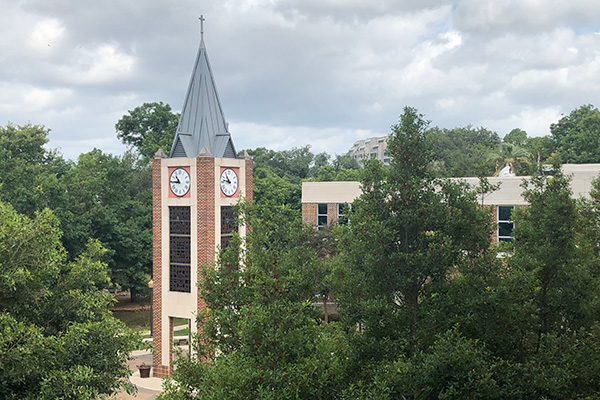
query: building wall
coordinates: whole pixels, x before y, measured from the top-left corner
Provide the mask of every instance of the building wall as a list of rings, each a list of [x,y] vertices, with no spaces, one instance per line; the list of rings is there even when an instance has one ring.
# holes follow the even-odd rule
[[[390,157],[387,153],[387,136],[382,137],[375,137],[362,140],[356,141],[349,150],[350,155],[357,160],[358,164],[362,166],[365,159],[372,156],[386,165],[389,165]]]
[[[304,182],[302,186],[302,221],[317,228],[317,208],[319,203],[326,203],[328,212],[328,222],[337,220],[337,210],[338,204],[351,203],[361,195],[360,182]],[[524,189],[521,185],[524,179],[528,179],[531,177],[516,177],[493,177],[487,178],[492,185],[500,184],[499,190],[484,195],[483,200],[479,197],[477,202],[482,202],[482,206],[491,206],[497,224],[498,206],[527,206],[528,204],[522,196]],[[562,169],[565,174],[571,176],[571,187],[574,198],[584,197],[589,198],[592,181],[600,175],[600,164],[563,164]],[[479,184],[479,179],[474,177],[452,179],[462,180],[474,187]],[[496,228],[493,234],[493,241],[498,242],[498,232]]]
[[[302,203],[302,219],[303,223],[316,227],[317,225],[317,203]]]

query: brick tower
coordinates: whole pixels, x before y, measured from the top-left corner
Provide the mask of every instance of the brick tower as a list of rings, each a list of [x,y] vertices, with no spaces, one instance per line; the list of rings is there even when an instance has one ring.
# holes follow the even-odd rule
[[[244,151],[243,158],[238,158],[221,107],[204,42],[202,38],[172,148],[168,158],[162,150],[158,151],[152,163],[153,195],[153,340],[155,351],[153,357],[154,377],[171,376],[173,355],[173,318],[183,318],[189,321],[190,326],[195,326],[195,317],[205,306],[198,293],[197,284],[201,279],[198,268],[203,264],[210,265],[214,262],[218,248],[226,249],[234,229],[242,235],[246,232],[244,226],[237,227],[233,223],[232,206],[243,196],[252,200],[252,162]]]

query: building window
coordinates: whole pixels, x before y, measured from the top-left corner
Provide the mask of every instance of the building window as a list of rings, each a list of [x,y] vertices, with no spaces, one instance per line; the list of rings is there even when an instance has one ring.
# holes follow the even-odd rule
[[[317,228],[318,230],[322,229],[327,226],[328,222],[327,208],[327,204],[325,203],[321,203],[317,204]]]
[[[515,206],[497,206],[497,215],[498,229],[497,233],[498,241],[513,241],[513,234],[514,222],[512,221],[511,214]]]
[[[233,236],[233,232],[238,232],[238,228],[236,219],[233,208],[230,206],[221,206],[221,250],[225,250],[229,245],[229,243]]]
[[[170,291],[184,292],[188,293],[191,292],[191,232],[190,207],[180,206],[169,207],[169,261],[170,269],[169,273],[170,281],[169,283]]]
[[[338,206],[338,223],[342,224],[346,224],[350,221],[349,220],[347,216],[346,213],[352,209],[352,203],[339,203]]]

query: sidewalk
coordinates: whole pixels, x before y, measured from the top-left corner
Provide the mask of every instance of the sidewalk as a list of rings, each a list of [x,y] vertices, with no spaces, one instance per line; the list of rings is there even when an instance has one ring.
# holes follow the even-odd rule
[[[152,370],[150,378],[141,378],[137,366],[143,362],[150,364],[152,364],[152,353],[148,350],[136,350],[131,353],[132,359],[126,363],[132,371],[134,371],[129,380],[136,386],[138,390],[134,395],[130,395],[124,392],[117,393],[112,399],[117,400],[154,400],[162,390],[162,378],[156,378],[152,376]],[[189,336],[175,336],[175,340],[187,338]],[[178,328],[187,327],[183,325],[180,327],[175,327]],[[150,341],[153,339],[145,339],[145,341]]]
[[[132,371],[134,371],[130,379],[131,382],[136,385],[138,389],[137,393],[130,395],[124,392],[117,393],[113,398],[115,400],[154,400],[162,390],[162,379],[153,377],[147,378],[141,378],[138,370],[136,366],[144,362],[152,364],[152,354],[146,350],[138,350],[131,353],[133,359],[127,362],[127,364]]]

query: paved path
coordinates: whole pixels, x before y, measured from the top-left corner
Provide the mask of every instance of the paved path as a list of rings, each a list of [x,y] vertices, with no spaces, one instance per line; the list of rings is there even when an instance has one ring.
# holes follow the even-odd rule
[[[137,393],[130,395],[124,392],[118,392],[112,399],[119,400],[154,400],[162,390],[162,379],[153,377],[147,378],[140,378],[139,372],[136,366],[144,362],[152,364],[152,354],[146,350],[140,350],[132,352],[132,360],[128,361],[127,364],[134,372],[130,379],[131,382],[136,385],[138,389]]]
[[[132,395],[122,392],[117,393],[112,399],[117,400],[154,400],[162,390],[162,378],[156,378],[152,376],[152,370],[150,378],[141,378],[137,366],[143,362],[150,364],[152,364],[152,355],[150,351],[146,350],[138,350],[131,352],[132,360],[128,361],[127,364],[134,372],[130,379],[130,381],[139,389],[136,393]],[[179,339],[188,338],[188,336],[175,336],[174,339]],[[175,330],[188,326],[184,325],[176,328]]]

